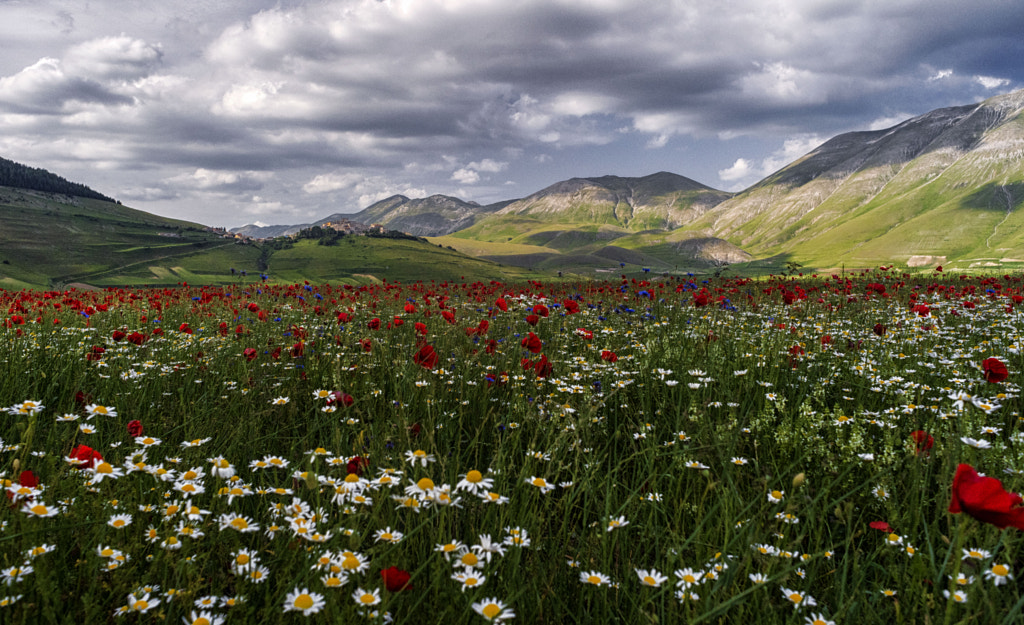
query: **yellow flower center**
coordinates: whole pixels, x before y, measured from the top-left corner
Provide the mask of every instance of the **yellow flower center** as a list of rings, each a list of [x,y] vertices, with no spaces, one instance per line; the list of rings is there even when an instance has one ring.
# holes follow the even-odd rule
[[[360,560],[353,555],[347,555],[343,561],[342,565],[345,569],[352,570],[359,568],[360,564]]]
[[[365,593],[360,596],[360,601],[365,604],[373,604],[376,598],[373,594]]]
[[[193,621],[193,625],[211,625],[209,620],[204,617],[200,617]]]
[[[466,480],[471,483],[475,484],[482,481],[483,477],[480,471],[476,470],[470,470],[466,475]]]
[[[126,523],[123,519],[117,519],[112,523],[113,527],[118,528],[124,527]]]
[[[773,490],[771,493],[772,497],[776,499],[780,499],[783,497],[783,493],[777,490]]]
[[[460,560],[463,565],[468,566],[475,566],[479,563],[479,559],[473,552],[468,552],[462,556]]]
[[[104,461],[95,466],[95,472],[97,473],[109,474],[113,473],[113,467],[107,462]]]
[[[332,576],[325,581],[325,585],[328,587],[337,587],[341,586],[341,582],[340,578]]]
[[[597,576],[593,575],[589,576],[588,577],[588,582],[595,585],[599,585],[601,582],[601,578]]]
[[[656,581],[652,576],[648,575],[643,578],[643,582],[648,585],[652,586],[656,584]]]
[[[997,564],[992,567],[991,571],[995,575],[1001,577],[1007,576],[1009,573],[1008,567],[1002,564]]]
[[[31,507],[32,512],[37,515],[44,515],[48,513],[48,509],[45,505],[41,504],[37,504]]]
[[[247,565],[250,561],[250,557],[246,554],[242,553],[236,557],[236,563],[241,566]]]
[[[149,603],[144,600],[139,600],[133,605],[133,609],[137,611],[143,611],[149,608]]]
[[[788,596],[788,597],[790,601],[796,604],[800,603],[802,601],[803,597],[798,593],[793,593]]]
[[[230,524],[233,527],[238,530],[242,530],[248,528],[249,526],[248,522],[243,518],[239,517],[232,520]]]
[[[532,481],[532,485],[539,487],[543,487],[547,485],[546,481],[542,478],[536,478]]]
[[[296,607],[303,611],[308,610],[313,607],[314,603],[313,599],[310,595],[306,594],[301,594],[295,598],[294,603],[295,607]]]
[[[435,486],[434,482],[429,478],[421,478],[417,483],[417,485],[420,489],[425,491],[433,489]]]
[[[493,603],[489,603],[482,609],[482,613],[486,618],[491,619],[495,618],[501,611],[501,608],[497,604]]]
[[[421,458],[426,456],[426,452],[422,450],[415,450],[412,454],[418,458]]]
[[[359,482],[359,477],[356,473],[351,473],[346,476],[345,481],[347,483],[355,483]]]

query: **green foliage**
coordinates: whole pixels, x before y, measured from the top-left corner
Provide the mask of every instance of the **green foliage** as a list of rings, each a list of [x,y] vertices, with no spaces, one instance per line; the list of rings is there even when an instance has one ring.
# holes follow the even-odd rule
[[[55,550],[31,558],[32,573],[3,587],[20,599],[0,611],[9,622],[106,621],[145,585],[162,604],[148,614],[179,622],[203,596],[218,598],[214,613],[244,622],[298,622],[282,609],[288,592],[303,587],[326,596],[321,619],[346,622],[365,618],[350,595],[357,588],[382,590],[379,608],[401,622],[483,622],[471,604],[493,596],[510,606],[519,622],[802,622],[814,612],[839,622],[1012,622],[1019,600],[1012,583],[997,586],[982,573],[1001,562],[1019,575],[1023,543],[1018,533],[946,513],[956,464],[967,461],[1019,491],[1024,464],[1020,418],[1021,316],[1011,297],[1021,289],[1020,279],[920,281],[888,271],[850,280],[656,280],[632,283],[415,284],[378,286],[238,284],[231,287],[24,294],[0,292],[7,313],[0,328],[0,404],[11,411],[0,423],[0,461],[8,481],[30,468],[45,486],[33,502],[61,508],[53,518],[32,518],[17,504],[0,508],[0,568],[22,567],[29,549],[47,544]],[[482,547],[481,535],[511,540],[515,527],[530,545],[508,544],[483,567],[484,584],[464,590],[452,575],[462,571],[436,549],[452,540]],[[83,442],[127,474],[93,483],[64,459]],[[339,590],[324,587],[321,555],[340,564],[347,549],[367,557],[369,567]],[[546,379],[524,369],[522,337],[536,332],[554,369]],[[343,493],[349,459],[357,454],[369,460],[361,493],[374,501],[366,505]],[[455,486],[474,469],[508,502],[497,506]],[[309,239],[269,257],[273,264],[338,251]],[[231,565],[244,547],[268,568],[269,581],[257,584]],[[981,379],[978,364],[989,355],[1005,359],[1012,377],[996,386]],[[392,565],[410,571],[411,589],[384,591],[379,572]],[[966,605],[953,604],[941,595],[959,571],[971,577]],[[696,307],[693,298],[701,287],[728,297],[728,304]],[[424,477],[447,487],[406,507]],[[795,611],[782,586],[814,597],[818,605]],[[261,525],[253,534],[222,526],[230,513]],[[695,572],[694,599],[674,596],[687,568]],[[425,340],[439,356],[433,369],[413,361]],[[669,578],[658,587],[643,586],[636,569],[660,571]],[[911,434],[918,429],[934,435],[934,448],[917,452]],[[133,440],[125,425],[136,418],[155,441]],[[184,500],[206,511],[190,518],[165,506]],[[585,585],[580,574],[607,574],[616,587]],[[326,411],[329,391],[347,392],[354,400]],[[287,520],[284,511],[326,537],[321,544]],[[542,301],[551,313],[531,326],[523,317]],[[214,475],[214,459],[228,461],[238,479]],[[782,289],[809,295],[790,306],[780,303]],[[989,550],[989,558],[961,560],[962,548]],[[185,497],[188,470],[205,492]],[[884,283],[890,296],[865,295],[867,283]],[[118,530],[109,524],[116,514],[131,514],[132,524]],[[911,309],[910,294],[932,308],[926,317]],[[366,240],[365,245],[420,246],[412,241]],[[990,441],[991,450],[964,445],[965,435]],[[147,337],[140,345],[114,335],[138,331]],[[128,556],[119,563],[100,554],[104,546]],[[404,534],[398,543],[377,538],[383,530]],[[891,524],[892,536],[867,525],[875,520]],[[466,332],[488,318],[487,333]],[[233,608],[219,603],[229,597],[245,598]],[[275,456],[289,464],[258,468]],[[958,390],[975,399],[955,404]],[[581,311],[565,315],[570,299]],[[510,310],[494,307],[502,295]]]

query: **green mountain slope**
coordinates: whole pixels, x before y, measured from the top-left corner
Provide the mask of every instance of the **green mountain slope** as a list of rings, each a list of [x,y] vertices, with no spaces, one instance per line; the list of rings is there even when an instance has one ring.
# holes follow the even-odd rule
[[[61,288],[69,285],[112,286],[173,285],[184,281],[193,284],[226,284],[259,280],[262,273],[274,281],[302,281],[366,282],[378,280],[481,279],[513,280],[536,276],[516,267],[503,266],[421,241],[345,236],[334,246],[317,245],[314,240],[247,243],[192,223],[160,217],[107,201],[0,186],[0,288],[11,290],[26,288]]]
[[[682,231],[690,233],[705,233],[724,238],[759,257],[784,254],[804,264],[816,266],[864,266],[894,262],[913,266],[945,263],[965,267],[987,263],[1011,263],[1006,259],[1024,258],[1024,215],[1019,209],[1024,200],[1024,91],[1017,91],[974,105],[935,110],[886,130],[841,135],[712,210]]]

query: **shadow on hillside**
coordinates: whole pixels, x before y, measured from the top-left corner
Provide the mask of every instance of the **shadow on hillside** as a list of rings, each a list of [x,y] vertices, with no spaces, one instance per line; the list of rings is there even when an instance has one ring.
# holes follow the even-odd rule
[[[989,210],[1003,212],[1009,210],[1014,210],[1024,203],[1024,183],[1017,182],[1006,185],[1001,185],[991,182],[980,187],[965,198],[962,203],[963,207],[982,210]]]

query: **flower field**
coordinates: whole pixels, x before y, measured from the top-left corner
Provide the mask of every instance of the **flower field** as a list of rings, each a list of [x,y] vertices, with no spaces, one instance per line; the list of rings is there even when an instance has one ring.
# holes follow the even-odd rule
[[[233,287],[1,293],[0,466],[6,499],[0,508],[0,622],[159,622],[196,624],[304,622],[585,623],[987,623],[1024,621],[1022,540],[1024,452],[1020,389],[1024,286],[1020,276],[910,275],[882,268],[868,272],[761,279],[641,276],[603,282],[378,284],[373,286],[252,283]]]

